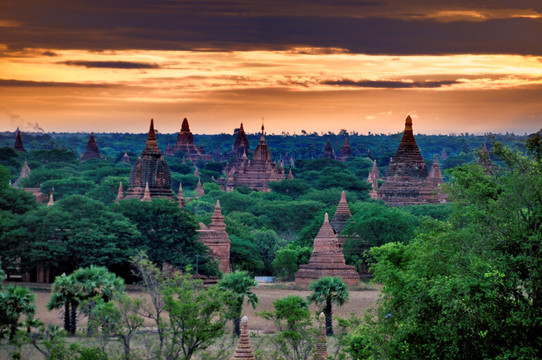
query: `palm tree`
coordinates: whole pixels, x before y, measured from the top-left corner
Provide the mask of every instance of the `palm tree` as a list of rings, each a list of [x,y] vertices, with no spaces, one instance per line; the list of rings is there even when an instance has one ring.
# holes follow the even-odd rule
[[[349,295],[347,286],[340,277],[335,277],[325,276],[309,284],[309,290],[314,291],[308,298],[308,300],[322,306],[326,319],[326,336],[333,336],[332,313],[332,305],[342,306],[348,301]]]
[[[35,297],[28,288],[10,285],[4,291],[0,293],[0,324],[4,324],[9,326],[9,341],[13,340],[19,324],[19,319],[22,314],[26,315],[27,317],[32,317],[35,313],[35,307],[33,304]]]
[[[50,299],[46,306],[49,311],[64,307],[64,329],[69,333],[73,335],[75,329],[72,331],[72,322],[75,328],[75,320],[77,304],[76,298],[77,294],[77,288],[72,276],[68,276],[65,274],[61,275],[56,277],[52,287]],[[73,308],[70,311],[70,306]]]
[[[218,283],[218,286],[223,290],[231,292],[232,298],[233,296],[231,309],[234,326],[234,334],[240,337],[240,321],[242,309],[245,297],[246,295],[248,304],[255,308],[258,303],[258,298],[255,293],[251,291],[251,288],[257,286],[257,282],[254,278],[250,277],[246,271],[236,271],[225,275]]]
[[[81,268],[68,276],[64,274],[56,278],[52,288],[52,294],[47,306],[48,310],[57,309],[65,306],[64,323],[64,327],[71,335],[75,334],[76,328],[76,316],[78,306],[88,301],[85,313],[90,316],[93,306],[92,298],[100,298],[107,302],[112,299],[113,294],[124,291],[124,281],[108,271],[106,267],[91,266],[87,268]]]

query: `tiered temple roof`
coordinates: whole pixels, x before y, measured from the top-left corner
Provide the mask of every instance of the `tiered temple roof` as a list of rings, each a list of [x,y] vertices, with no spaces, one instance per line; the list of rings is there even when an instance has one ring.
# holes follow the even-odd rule
[[[94,158],[101,158],[93,133],[91,133],[86,148],[85,152],[82,158],[81,157],[81,161],[85,161]]]
[[[277,164],[271,161],[271,154],[266,142],[264,132],[264,127],[262,124],[262,131],[259,143],[254,151],[252,161],[248,158],[245,152],[238,163],[233,163],[226,168],[227,174],[227,178],[220,183],[225,191],[230,192],[236,187],[240,185],[245,185],[257,191],[270,191],[267,184],[271,181],[279,181],[285,179],[284,167],[277,167]]]
[[[328,158],[335,159],[336,157],[333,148],[330,143],[329,138],[324,149],[323,158]]]
[[[377,159],[373,160],[373,165],[371,170],[369,173],[368,177],[367,182],[372,184],[375,180],[380,180],[380,178],[379,171],[377,165],[376,160]]]
[[[433,164],[430,171],[429,178],[432,181],[439,185],[443,183],[443,180],[441,171],[438,162],[437,156],[435,153]]]
[[[231,241],[226,231],[226,226],[224,222],[224,216],[222,215],[219,201],[218,199],[211,219],[211,223],[208,227],[204,224],[200,222],[199,238],[202,243],[209,247],[212,255],[219,263],[219,269],[224,273],[229,272],[230,262],[230,249]]]
[[[130,175],[130,186],[127,190],[125,198],[133,198],[142,199],[144,195],[147,185],[149,190],[149,196],[152,198],[173,198],[174,194],[171,188],[171,176],[169,168],[158,146],[154,129],[154,123],[151,118],[149,133],[144,149],[132,168]]]
[[[344,191],[342,191],[340,200],[336,211],[330,223],[331,227],[337,236],[344,228],[347,220],[351,218],[351,213],[348,206],[346,199],[346,195]]]
[[[340,200],[336,211],[330,223],[331,226],[337,236],[339,243],[340,247],[343,247],[346,239],[344,236],[340,236],[340,234],[344,228],[348,219],[352,216],[350,211],[346,200],[346,196],[344,191],[342,191]]]
[[[241,319],[241,331],[239,341],[235,352],[231,360],[255,360],[255,357],[251,347],[248,331],[248,319],[246,315]]]
[[[26,149],[25,149],[22,141],[21,134],[20,130],[17,128],[17,133],[15,142],[14,147],[15,150],[21,152],[26,152]]]
[[[239,129],[237,133],[237,136],[232,149],[234,153],[238,156],[242,156],[244,152],[248,154],[250,151],[250,147],[246,134],[244,130],[243,123],[241,123]]]
[[[190,160],[195,161],[199,160],[212,161],[212,154],[206,154],[204,149],[195,145],[193,139],[193,135],[190,130],[187,118],[184,118],[182,123],[181,130],[177,136],[177,141],[175,145],[171,147],[168,144],[168,148],[163,152],[167,156],[173,156],[177,152],[183,152]]]
[[[327,213],[326,212],[323,224],[318,234],[314,240],[313,251],[310,259],[309,264],[300,265],[299,269],[295,276],[295,280],[296,284],[308,284],[313,281],[318,279],[323,276],[340,276],[344,282],[349,285],[356,285],[359,281],[360,277],[356,271],[354,266],[346,265],[343,253],[340,248],[338,240],[329,222]]]
[[[340,150],[339,157],[337,158],[341,161],[344,161],[347,157],[352,156],[352,151],[350,146],[348,142],[348,138],[345,138],[345,140]]]
[[[31,173],[31,169],[29,167],[26,158],[20,173],[19,178],[13,183],[14,187],[18,187],[19,185],[22,180],[29,177]]]
[[[424,161],[413,134],[412,119],[408,116],[405,122],[405,128],[402,139],[395,156],[390,162],[382,185],[378,190],[378,197],[391,206],[400,206],[433,203],[437,203],[441,201],[437,196],[436,191],[438,185],[432,180],[428,178],[427,170],[427,166]]]

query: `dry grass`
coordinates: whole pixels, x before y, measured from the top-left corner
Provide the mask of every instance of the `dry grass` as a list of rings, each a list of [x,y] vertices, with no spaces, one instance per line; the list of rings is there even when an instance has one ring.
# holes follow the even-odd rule
[[[277,284],[263,284],[253,290],[259,298],[259,304],[255,310],[245,304],[244,312],[249,318],[249,328],[254,331],[264,331],[272,329],[272,323],[262,318],[255,315],[255,313],[263,311],[272,311],[273,307],[272,303],[278,299],[290,295],[297,295],[305,298],[311,293],[305,288],[300,288],[292,283],[279,283]],[[350,297],[348,302],[344,306],[334,309],[334,314],[341,317],[348,317],[351,312],[361,315],[366,309],[374,304],[380,293],[378,287],[371,285],[362,285],[350,291]],[[50,295],[50,290],[32,288],[33,292],[36,296],[36,300],[37,312],[36,317],[46,324],[62,325],[63,321],[62,310],[58,310],[48,311],[45,306],[49,299]],[[129,290],[128,294],[133,297],[147,296],[140,291]],[[81,316],[78,320],[78,325],[82,327],[86,324],[86,318]],[[317,312],[317,307],[313,304],[311,307],[312,311]],[[355,290],[357,289],[367,289],[365,290]]]
[[[288,295],[297,295],[305,298],[311,293],[305,288],[299,287],[292,283],[279,283],[275,284],[262,284],[254,290],[260,300],[256,310],[245,305],[243,312],[249,317],[249,330],[252,335],[251,340],[255,349],[261,348],[260,340],[264,334],[275,330],[271,322],[256,315],[257,312],[273,310],[273,301]],[[378,286],[361,283],[358,287],[351,289],[349,301],[343,306],[339,308],[334,308],[334,317],[347,317],[352,313],[361,316],[366,309],[374,305],[380,293]],[[46,324],[53,324],[62,326],[63,322],[62,310],[48,311],[45,306],[49,299],[50,295],[49,287],[45,286],[37,287],[33,284],[23,284],[30,287],[36,297],[36,304],[37,310],[36,317]],[[28,345],[23,350],[23,358],[35,360],[44,358]],[[10,359],[9,353],[15,349],[11,346],[0,345],[0,360]],[[85,342],[88,346],[93,341],[79,336],[67,339],[70,342]],[[133,297],[139,297],[146,296],[142,291],[129,288],[128,294]],[[78,329],[85,329],[86,317],[79,317],[78,322]],[[317,307],[313,304],[310,309],[316,314]],[[153,326],[152,322],[146,320],[146,326]],[[225,337],[224,341],[229,342]],[[233,352],[232,347],[229,352]]]

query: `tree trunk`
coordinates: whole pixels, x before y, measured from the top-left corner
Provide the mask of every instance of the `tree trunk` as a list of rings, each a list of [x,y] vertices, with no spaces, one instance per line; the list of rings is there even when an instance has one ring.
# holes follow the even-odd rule
[[[329,336],[333,336],[333,332],[332,315],[332,306],[331,299],[327,299],[326,302],[325,312],[326,322],[326,335]]]
[[[240,335],[240,321],[239,317],[237,317],[233,319],[234,329],[234,334],[239,337]]]
[[[11,324],[10,327],[9,341],[13,341],[14,338],[16,334],[17,328],[17,323],[13,324]]]
[[[64,330],[69,333],[70,331],[70,302],[68,301],[65,302],[64,317]]]
[[[126,335],[123,337],[124,353],[124,358],[125,360],[129,360],[130,358],[130,351],[131,353],[130,345],[131,335]]]
[[[71,312],[70,325],[69,334],[71,335],[75,335],[76,329],[77,306],[77,303],[75,299],[72,299],[70,302],[71,308]]]

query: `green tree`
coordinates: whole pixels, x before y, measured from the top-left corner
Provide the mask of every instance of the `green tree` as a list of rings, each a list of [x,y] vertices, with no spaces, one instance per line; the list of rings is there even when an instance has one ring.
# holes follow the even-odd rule
[[[243,304],[246,296],[248,305],[249,303],[254,309],[259,301],[257,295],[250,289],[257,286],[257,281],[253,278],[249,276],[247,272],[243,271],[238,271],[234,272],[231,272],[225,275],[218,283],[219,288],[225,291],[229,291],[231,299],[232,299],[230,309],[234,324],[234,334],[240,337],[240,322]]]
[[[299,179],[293,179],[289,180],[283,180],[279,182],[269,182],[269,186],[273,191],[290,197],[294,200],[300,196],[307,193],[309,190],[309,186],[303,180]]]
[[[3,252],[12,259],[19,257],[24,270],[30,270],[38,264],[49,266],[59,272],[70,272],[81,266],[101,265],[119,269],[126,266],[140,243],[140,235],[136,227],[124,216],[112,212],[101,203],[79,195],[74,195],[58,201],[54,206],[40,208],[34,211],[29,211],[23,215],[6,230],[0,241],[0,247]]]
[[[312,326],[311,315],[307,301],[296,295],[290,295],[272,302],[275,310],[271,312],[263,312],[258,314],[266,319],[271,320],[275,323],[280,332],[271,338],[278,356],[282,357],[289,360],[307,360],[312,354],[316,336],[316,331]]]
[[[194,280],[187,275],[175,278],[163,289],[165,309],[168,313],[168,327],[165,345],[165,358],[169,360],[180,359],[189,360],[198,352],[206,349],[212,345],[216,339],[220,338],[224,333],[227,317],[228,302],[231,298],[228,293],[223,291],[216,286],[204,288],[201,280]]]
[[[208,248],[197,240],[196,230],[198,227],[193,215],[183,209],[175,202],[168,199],[157,199],[150,202],[142,202],[135,199],[124,200],[113,206],[113,210],[125,216],[135,224],[142,235],[142,239],[137,245],[137,249],[144,250],[151,261],[162,266],[165,262],[184,270],[189,266],[195,269],[196,255],[199,254],[199,268],[202,273],[208,276],[218,276],[218,266],[208,254]]]
[[[313,302],[321,306],[326,318],[326,335],[333,336],[332,309],[333,304],[340,306],[344,305],[348,300],[349,296],[348,287],[342,280],[340,277],[335,277],[325,276],[309,284],[309,289],[312,293],[308,298],[311,303]]]
[[[108,272],[105,267],[92,266],[78,269],[69,276],[64,275],[58,276],[53,284],[51,297],[47,305],[48,310],[57,309],[63,307],[65,312],[64,327],[69,322],[68,332],[73,335],[76,331],[77,309],[80,305],[86,302],[91,301],[95,302],[97,298],[106,302],[110,301],[116,293],[121,293],[124,289],[124,281],[112,273]],[[88,305],[87,315],[91,313],[93,305]]]
[[[452,171],[452,185],[450,189],[456,208],[448,221],[426,220],[419,235],[409,244],[390,243],[371,250],[377,261],[374,267],[375,279],[383,283],[382,298],[372,317],[367,317],[364,324],[352,338],[351,353],[353,357],[404,359],[535,359],[541,357],[540,346],[542,330],[542,257],[540,253],[542,242],[542,165],[533,152],[524,155],[495,143],[495,152],[507,168],[494,168],[493,174],[488,174],[485,169],[477,165],[466,165]]]
[[[24,315],[28,318],[33,318],[36,310],[35,306],[33,304],[35,297],[28,288],[18,286],[8,285],[0,294],[0,338],[2,338],[5,332],[9,332],[9,341],[13,340],[20,322],[19,321],[21,316]]]
[[[257,250],[257,251],[265,266],[264,275],[272,275],[272,263],[275,258],[276,251],[285,245],[286,241],[279,238],[275,231],[271,230],[261,230],[254,233],[254,238],[253,242]]]

